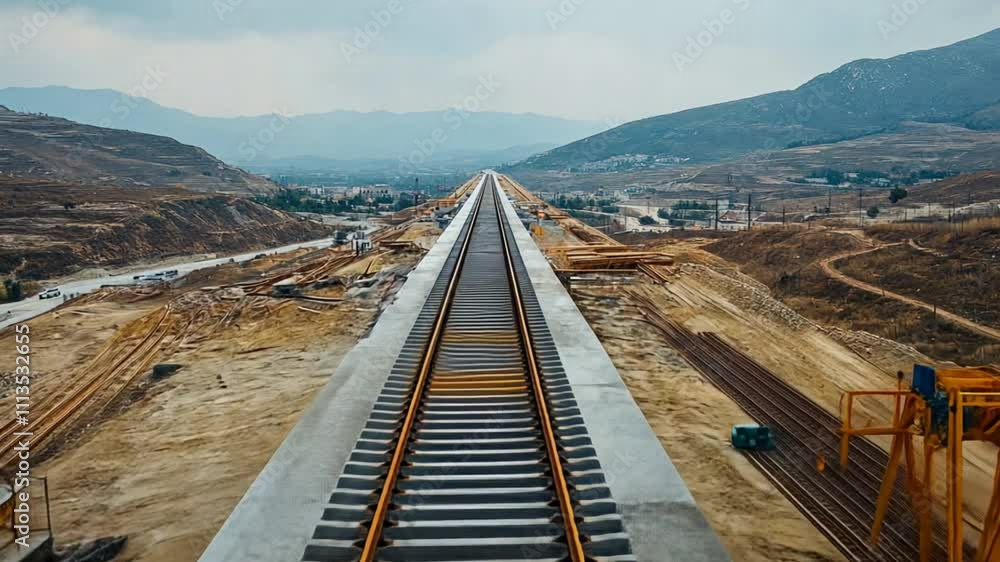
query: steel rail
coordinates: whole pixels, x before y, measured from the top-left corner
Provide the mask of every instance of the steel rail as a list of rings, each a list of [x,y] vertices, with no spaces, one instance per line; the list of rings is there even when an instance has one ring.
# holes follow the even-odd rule
[[[463,211],[459,232],[399,352],[302,555],[303,562],[465,562],[531,560],[542,562],[636,562],[628,536],[551,334],[515,236],[516,220],[507,218],[505,198],[493,174],[481,178],[478,189]]]
[[[871,549],[867,531],[870,526],[869,509],[857,510],[859,506],[872,499],[871,490],[877,485],[878,453],[888,456],[870,442],[872,453],[864,470],[853,464],[846,479],[840,471],[828,471],[825,478],[809,467],[814,446],[831,455],[835,452],[835,443],[820,439],[821,435],[809,430],[802,423],[804,417],[828,427],[823,432],[836,426],[837,420],[758,363],[711,333],[695,334],[659,312],[655,307],[639,298],[640,310],[679,352],[711,382],[740,405],[754,418],[778,428],[779,451],[764,453],[748,453],[746,457],[780,488],[785,495],[852,560],[868,560],[877,555],[886,560],[914,560],[915,530],[904,526],[892,529],[875,552]],[[909,508],[902,499],[894,498],[893,516],[898,523],[907,521]],[[936,541],[939,555],[945,545]]]
[[[453,271],[441,306],[436,316],[432,333],[419,371],[414,389],[398,438],[375,509],[371,524],[364,541],[360,562],[374,562],[381,538],[386,516],[390,509],[394,491],[406,454],[407,447],[434,361],[438,351],[448,315],[468,252],[473,233],[473,228],[468,228],[461,250]],[[472,214],[469,220],[473,226],[478,219],[480,204],[487,188],[484,182],[483,190],[472,204]]]
[[[32,443],[41,443],[70,418],[79,412],[84,405],[99,392],[105,389],[118,371],[131,365],[138,352],[146,353],[154,348],[166,336],[166,331],[160,333],[170,312],[169,307],[164,307],[163,311],[156,323],[136,346],[130,350],[110,367],[100,371],[81,386],[72,391],[23,429],[24,432],[32,433]],[[0,466],[5,467],[15,460],[14,449],[18,443],[16,438],[0,448]]]
[[[494,191],[494,201],[500,224],[500,234],[514,303],[532,385],[532,389],[551,468],[555,491],[559,502],[566,534],[567,545],[572,562],[585,562],[586,558],[572,503],[572,496],[563,470],[555,435],[548,409],[547,401],[528,323],[526,309],[518,283],[507,234],[507,225],[503,218],[504,213],[498,186]]]

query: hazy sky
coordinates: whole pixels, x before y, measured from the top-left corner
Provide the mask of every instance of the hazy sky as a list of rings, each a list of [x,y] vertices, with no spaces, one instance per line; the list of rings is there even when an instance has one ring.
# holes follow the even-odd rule
[[[135,91],[160,103],[200,114],[226,116],[280,112],[296,114],[340,109],[406,111],[445,109],[477,95],[475,107],[497,111],[528,112],[606,121],[633,119],[797,86],[814,76],[857,58],[882,57],[944,45],[1000,27],[1000,2],[989,0],[188,0],[0,0],[0,86],[62,85]]]

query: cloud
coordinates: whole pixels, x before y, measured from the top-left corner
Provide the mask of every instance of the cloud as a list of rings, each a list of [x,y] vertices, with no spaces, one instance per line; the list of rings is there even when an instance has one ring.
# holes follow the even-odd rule
[[[885,56],[947,44],[1000,26],[1000,11],[992,0],[928,0],[902,31],[885,41],[876,23],[900,0],[850,0],[839,3],[812,1],[779,4],[760,0],[708,0],[698,3],[664,0],[401,0],[402,11],[356,56],[346,61],[342,49],[393,0],[364,0],[359,2],[224,0],[235,8],[220,20],[211,0],[162,0],[154,3],[119,0],[46,0],[62,7],[32,39],[12,50],[8,37],[22,34],[23,22],[39,13],[39,0],[5,0],[0,12],[0,86],[61,85],[129,91],[157,66],[169,76],[148,96],[159,103],[207,115],[322,112],[336,109],[413,111],[441,109],[455,104],[471,93],[481,77],[492,73],[502,85],[487,103],[490,110],[541,113],[585,119],[632,119],[792,87],[855,58]],[[749,6],[680,77],[671,56],[724,10],[745,3]],[[565,14],[554,31],[549,13]]]

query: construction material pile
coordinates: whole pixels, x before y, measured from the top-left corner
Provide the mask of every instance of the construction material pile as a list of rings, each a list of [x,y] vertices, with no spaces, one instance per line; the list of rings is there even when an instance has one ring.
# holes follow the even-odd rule
[[[674,264],[674,256],[663,252],[645,250],[641,248],[621,245],[588,245],[586,246],[570,246],[553,248],[552,253],[559,263],[569,270],[576,271],[591,271],[624,269],[629,270],[644,269],[642,267],[670,265]]]
[[[614,239],[604,233],[561,211],[557,212],[550,210],[548,213],[551,219],[555,221],[558,226],[571,233],[581,240],[589,244],[606,244],[608,245],[617,243]]]

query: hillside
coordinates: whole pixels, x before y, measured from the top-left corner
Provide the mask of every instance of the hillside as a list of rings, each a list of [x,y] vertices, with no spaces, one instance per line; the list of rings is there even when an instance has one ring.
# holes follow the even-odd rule
[[[259,165],[275,160],[309,157],[316,160],[335,160],[342,169],[357,161],[389,160],[393,170],[418,147],[416,142],[428,139],[437,128],[443,130],[447,139],[422,154],[428,162],[455,166],[472,158],[477,166],[482,162],[500,163],[522,159],[538,150],[558,146],[600,131],[603,127],[597,122],[575,121],[534,114],[519,114],[449,110],[407,113],[342,111],[286,117],[271,115],[231,118],[204,117],[162,106],[143,98],[131,98],[113,90],[83,90],[61,87],[0,89],[0,103],[19,111],[42,112],[93,125],[122,128],[170,137],[203,148],[220,159],[240,165],[253,163]],[[271,131],[276,131],[271,142],[254,142],[262,132],[269,139]]]
[[[989,253],[988,248],[996,243],[995,227],[975,228],[965,233],[951,232],[945,222],[942,231],[913,232],[907,228],[927,225],[891,225],[887,230],[873,229],[867,232],[887,241],[896,236],[898,242],[914,237],[929,249],[919,250],[904,243],[861,254],[876,247],[862,241],[866,237],[849,233],[814,229],[763,229],[738,233],[707,245],[705,249],[739,266],[740,270],[766,285],[776,297],[801,314],[825,325],[851,330],[861,330],[910,345],[930,357],[970,365],[996,361],[998,351],[994,340],[948,322],[939,321],[932,312],[835,281],[823,270],[822,263],[840,256],[859,255],[834,261],[835,265],[855,278],[983,320],[995,319],[1000,312],[993,297],[1000,280],[987,263],[976,259]]]
[[[58,181],[124,187],[162,187],[182,185],[192,190],[243,193],[267,191],[274,187],[270,182],[223,163],[197,147],[182,144],[171,138],[121,130],[94,127],[59,118],[14,112],[0,107],[0,175],[25,177],[43,177]]]
[[[951,203],[962,205],[977,202],[1000,200],[1000,171],[993,171],[964,175],[927,185],[911,188],[908,202],[933,203]]]
[[[525,160],[519,167],[531,169],[587,171],[682,162],[701,163],[739,157],[752,152],[834,142],[890,131],[907,121],[947,123],[978,130],[1000,129],[1000,29],[947,47],[905,54],[889,59],[855,61],[814,79],[796,89],[636,121]]]
[[[140,261],[207,253],[233,253],[322,238],[332,234],[326,226],[266,207],[239,196],[189,192],[185,190],[150,188],[94,187],[43,180],[28,180],[0,177],[0,278],[14,272],[23,279],[44,279],[69,274],[84,268],[121,266]]]

